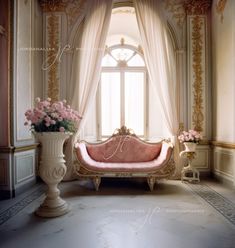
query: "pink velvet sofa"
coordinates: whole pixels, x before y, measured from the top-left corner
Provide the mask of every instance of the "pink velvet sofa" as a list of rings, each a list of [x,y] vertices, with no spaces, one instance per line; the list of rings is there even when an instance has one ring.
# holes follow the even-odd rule
[[[146,177],[151,191],[153,190],[156,179],[168,178],[175,172],[175,164],[172,158],[173,147],[171,143],[164,141],[157,143],[148,143],[140,139],[128,129],[126,127],[122,127],[108,139],[106,141],[99,143],[94,143],[80,142],[75,145],[75,152],[78,162],[76,166],[76,172],[81,177],[89,177],[93,179],[96,190],[98,190],[102,177]]]

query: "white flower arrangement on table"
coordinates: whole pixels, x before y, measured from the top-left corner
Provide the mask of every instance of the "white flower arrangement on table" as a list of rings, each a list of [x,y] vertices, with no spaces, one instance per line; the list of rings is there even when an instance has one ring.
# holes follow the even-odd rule
[[[178,137],[178,138],[181,144],[182,143],[187,142],[198,143],[202,138],[201,133],[195,130],[190,130],[188,131],[182,131],[182,132]]]
[[[82,118],[77,111],[73,110],[70,106],[66,104],[66,100],[54,102],[53,103],[49,97],[45,100],[41,100],[40,98],[36,98],[36,104],[35,108],[27,110],[25,113],[26,121],[23,125],[29,125],[33,131],[38,132],[71,132],[73,133],[77,131],[78,125],[79,122]]]

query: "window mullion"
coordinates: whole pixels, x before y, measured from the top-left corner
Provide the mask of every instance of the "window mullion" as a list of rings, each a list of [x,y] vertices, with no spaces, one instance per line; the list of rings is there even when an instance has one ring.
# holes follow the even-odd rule
[[[121,94],[120,93],[121,101],[121,107],[120,105],[121,109],[120,107],[121,114],[120,112],[121,120],[121,126],[125,125],[125,86],[124,88],[125,84],[124,86],[125,81],[124,83],[125,77],[125,73],[123,69],[121,69],[120,73],[121,75],[120,74],[121,85],[120,83],[121,87],[121,92],[120,90]]]

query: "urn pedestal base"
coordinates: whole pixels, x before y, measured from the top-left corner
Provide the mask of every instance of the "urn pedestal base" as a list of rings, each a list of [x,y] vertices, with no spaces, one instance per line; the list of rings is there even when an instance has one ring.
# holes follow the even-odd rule
[[[53,205],[50,204],[46,199],[41,206],[37,209],[35,213],[37,216],[49,218],[58,217],[63,215],[69,212],[70,210],[69,206],[68,205],[65,201],[60,198],[59,197],[58,202],[60,204],[56,205],[54,203],[54,199],[53,201]]]

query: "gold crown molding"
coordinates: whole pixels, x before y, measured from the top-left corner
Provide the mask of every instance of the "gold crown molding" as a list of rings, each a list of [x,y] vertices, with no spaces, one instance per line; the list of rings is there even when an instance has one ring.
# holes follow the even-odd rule
[[[177,25],[182,28],[186,18],[186,14],[184,6],[184,0],[166,0],[165,5],[165,9],[170,12],[171,12],[173,17],[176,21]]]
[[[67,6],[68,0],[39,0],[39,3],[44,13],[45,12],[63,12],[65,11]]]
[[[188,15],[205,15],[210,8],[211,6],[211,0],[187,0],[186,2],[185,0],[184,6],[185,10]]]
[[[203,91],[202,82],[202,76],[203,72],[202,65],[202,42],[203,44],[201,30],[203,26],[203,24],[202,20],[199,16],[195,16],[192,21],[193,28],[192,29],[192,55],[193,65],[192,63],[194,77],[193,86],[193,110],[192,119],[193,125],[195,130],[199,131],[203,131],[203,127],[202,129],[204,119],[203,110],[203,99],[202,95]]]
[[[48,71],[48,90],[47,94],[52,100],[53,101],[58,101],[59,97],[59,83],[58,72],[59,62],[57,58],[56,59],[58,49],[59,49],[59,18],[60,17],[53,14],[48,17],[47,29],[48,39],[48,45],[51,49],[47,50],[48,66],[49,66]]]
[[[211,144],[216,147],[226,148],[231,149],[235,149],[235,143],[231,143],[220,141],[211,141]]]
[[[222,24],[224,18],[223,14],[227,1],[228,0],[218,0],[216,4],[216,11],[220,16],[220,20]]]

